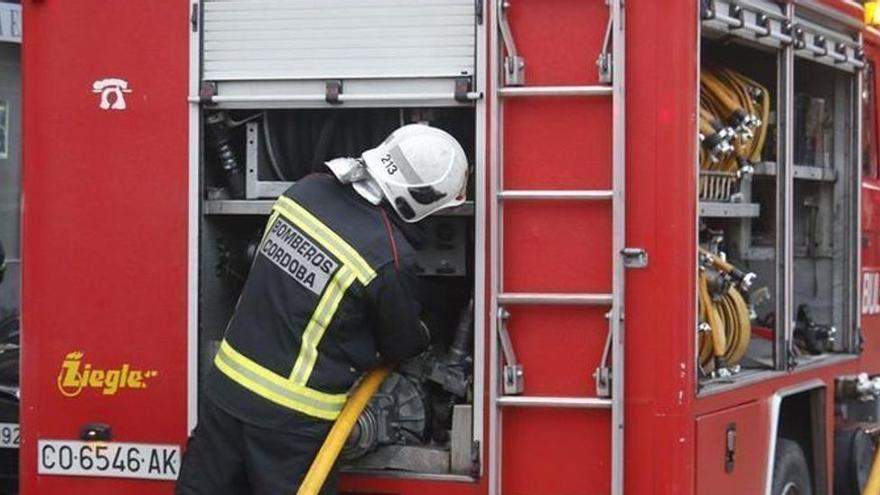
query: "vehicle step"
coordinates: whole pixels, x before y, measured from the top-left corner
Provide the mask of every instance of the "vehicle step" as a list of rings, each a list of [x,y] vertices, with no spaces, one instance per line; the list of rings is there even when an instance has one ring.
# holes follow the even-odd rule
[[[611,305],[613,300],[612,294],[598,293],[502,293],[498,295],[498,303],[502,305],[561,305],[584,306],[604,306]]]
[[[497,405],[507,407],[526,407],[549,408],[598,409],[610,409],[612,405],[612,400],[603,398],[576,397],[534,396],[505,396],[497,398]]]
[[[609,200],[613,198],[613,191],[609,190],[505,190],[497,193],[498,199],[511,200],[569,200],[594,201]]]
[[[500,88],[498,91],[499,95],[505,97],[559,97],[582,96],[588,97],[611,96],[613,90],[612,86],[594,85],[585,85],[583,86],[524,86],[516,87],[512,86]]]

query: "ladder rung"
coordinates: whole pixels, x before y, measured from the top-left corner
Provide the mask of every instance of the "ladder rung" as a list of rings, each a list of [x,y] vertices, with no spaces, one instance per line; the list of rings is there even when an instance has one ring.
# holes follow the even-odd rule
[[[595,85],[586,85],[584,86],[536,86],[506,87],[498,89],[499,95],[507,97],[548,96],[553,97],[578,96],[610,96],[613,90],[611,86]]]
[[[575,200],[590,201],[609,200],[613,198],[613,191],[607,190],[507,190],[498,192],[498,197],[502,199],[513,200]]]
[[[501,406],[514,407],[566,408],[599,409],[610,409],[612,404],[612,399],[580,397],[560,397],[538,396],[505,396],[497,398],[497,404]]]
[[[612,305],[612,294],[588,294],[566,293],[501,293],[498,297],[498,304],[549,305],[576,305],[595,306]]]

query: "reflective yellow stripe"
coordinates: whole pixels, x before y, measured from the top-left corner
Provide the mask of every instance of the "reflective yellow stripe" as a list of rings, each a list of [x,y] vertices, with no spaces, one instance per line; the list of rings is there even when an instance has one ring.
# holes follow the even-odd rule
[[[366,285],[375,278],[376,273],[354,248],[319,220],[293,200],[285,196],[281,196],[275,204],[274,209],[302,229],[322,245],[330,251],[354,272],[361,284]]]
[[[345,265],[335,275],[328,285],[311,318],[302,335],[302,341],[298,357],[289,378],[297,385],[305,386],[312,372],[318,357],[317,347],[320,342],[348,288],[355,278],[355,274]]]
[[[275,403],[311,416],[329,420],[335,420],[347,399],[347,394],[329,394],[295,384],[283,377],[261,366],[235,350],[224,340],[221,345],[214,362],[218,369],[230,378],[252,392]]]

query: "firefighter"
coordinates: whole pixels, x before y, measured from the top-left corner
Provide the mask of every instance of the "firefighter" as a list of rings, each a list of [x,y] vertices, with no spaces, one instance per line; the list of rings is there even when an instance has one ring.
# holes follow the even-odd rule
[[[177,494],[294,494],[346,400],[348,391],[363,372],[383,363],[394,363],[419,354],[430,342],[429,330],[420,320],[414,250],[419,238],[414,223],[441,209],[461,204],[465,198],[468,164],[460,144],[445,131],[414,123],[397,129],[378,147],[365,151],[359,159],[341,158],[326,163],[332,174],[311,174],[292,185],[275,203],[250,272],[205,384],[199,424],[190,440],[177,485]],[[322,493],[336,493],[333,475]]]

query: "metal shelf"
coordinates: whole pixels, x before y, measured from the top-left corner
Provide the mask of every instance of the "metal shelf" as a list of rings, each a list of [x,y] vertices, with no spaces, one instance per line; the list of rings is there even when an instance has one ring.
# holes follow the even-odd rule
[[[835,182],[837,179],[837,170],[832,168],[802,165],[794,165],[793,174],[794,179],[827,182]],[[763,176],[777,176],[777,164],[774,162],[763,162],[755,165],[753,174]]]
[[[740,203],[718,202],[699,202],[699,216],[706,218],[753,218],[760,216],[760,205],[756,203]]]
[[[272,208],[275,200],[206,200],[202,202],[203,207],[202,212],[205,215],[258,215],[256,216],[268,215]],[[468,201],[460,206],[441,211],[435,214],[438,216],[474,216],[474,201]]]

